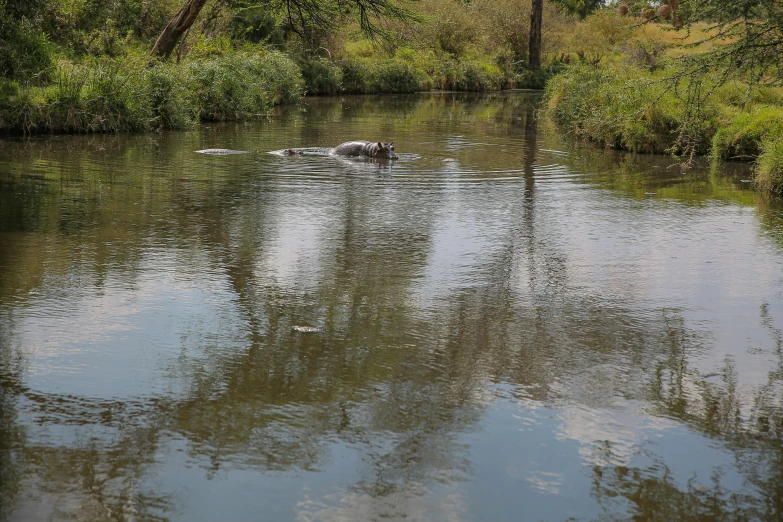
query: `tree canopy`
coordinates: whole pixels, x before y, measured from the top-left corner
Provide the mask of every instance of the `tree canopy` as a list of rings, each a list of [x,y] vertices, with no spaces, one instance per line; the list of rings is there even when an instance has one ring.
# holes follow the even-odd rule
[[[683,71],[685,75],[698,76],[708,73],[719,73],[724,79],[740,77],[754,83],[783,85],[783,68],[781,68],[781,56],[783,56],[783,3],[779,0],[684,0],[680,8],[687,28],[690,24],[701,21],[713,23],[714,28],[707,40],[717,44],[705,53],[686,57],[683,62]]]
[[[562,7],[564,10],[570,14],[578,16],[582,19],[586,18],[589,14],[605,5],[604,0],[551,0],[556,4]]]
[[[415,14],[401,4],[392,0],[270,0],[261,2],[242,0],[229,0],[225,5],[237,11],[244,11],[259,9],[281,13],[287,24],[287,28],[312,47],[317,47],[320,33],[334,30],[348,19],[352,18],[357,21],[362,32],[371,39],[388,34],[379,23],[386,21],[407,21],[415,19]],[[178,41],[194,23],[207,0],[187,0],[159,37],[150,54],[156,56],[169,57]]]

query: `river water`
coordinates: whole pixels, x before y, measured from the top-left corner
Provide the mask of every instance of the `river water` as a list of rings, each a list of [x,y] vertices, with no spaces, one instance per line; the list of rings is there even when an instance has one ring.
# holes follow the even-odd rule
[[[195,131],[123,136],[63,136],[0,140],[0,520],[363,521],[782,520],[783,503],[783,204],[753,191],[745,165],[680,169],[669,157],[629,155],[571,143],[535,113],[537,94],[511,92],[488,95],[434,94],[316,99],[278,110],[265,122],[204,125]],[[288,147],[329,147],[350,139],[393,140],[400,157],[393,165],[312,155],[281,157],[267,152]],[[207,156],[193,152],[207,147],[249,150],[245,155]]]

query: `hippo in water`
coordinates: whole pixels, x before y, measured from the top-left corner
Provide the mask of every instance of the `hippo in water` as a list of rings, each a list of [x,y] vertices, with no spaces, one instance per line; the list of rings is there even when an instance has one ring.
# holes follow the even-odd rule
[[[394,150],[393,143],[383,142],[372,142],[360,140],[343,143],[334,148],[331,152],[334,154],[344,156],[362,156],[379,159],[397,159],[398,157]]]

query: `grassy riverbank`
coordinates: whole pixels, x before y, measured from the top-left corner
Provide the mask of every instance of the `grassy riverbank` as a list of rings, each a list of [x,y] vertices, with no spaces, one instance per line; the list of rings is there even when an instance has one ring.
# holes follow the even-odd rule
[[[373,93],[406,93],[437,89],[471,91],[484,91],[523,86],[541,87],[546,74],[524,76],[501,69],[480,59],[426,58],[402,55],[384,59],[360,57],[331,61],[318,57],[295,57],[258,47],[191,59],[181,63],[151,61],[145,57],[102,58],[84,61],[60,60],[47,71],[50,80],[34,84],[6,81],[0,84],[0,131],[25,133],[94,132],[116,132],[187,128],[202,121],[247,119],[265,116],[274,105],[295,102],[305,95]]]
[[[776,88],[753,87],[735,82],[720,85],[701,103],[696,111],[688,103],[682,87],[669,81],[666,71],[651,73],[629,66],[610,67],[582,66],[571,68],[554,78],[546,87],[547,111],[563,129],[577,136],[603,146],[644,153],[668,153],[678,155],[709,154],[716,160],[735,160],[756,161],[756,181],[759,188],[783,194],[783,90]]]
[[[20,86],[16,84],[5,84],[5,95],[0,101],[0,129],[26,132],[114,132],[149,130],[163,128],[187,128],[202,120],[242,119],[264,114],[276,104],[296,101],[302,94],[302,81],[298,66],[291,60],[278,52],[238,53],[227,56],[197,59],[181,65],[165,63],[148,64],[143,60],[129,60],[105,59],[83,64],[62,61],[52,68],[52,81],[40,86]]]
[[[240,120],[264,115],[276,104],[293,102],[306,95],[415,92],[435,89],[482,91],[519,87],[542,88],[547,78],[563,65],[549,58],[540,72],[526,70],[528,4],[521,7],[513,0],[478,0],[471,4],[442,0],[424,0],[411,7],[408,19],[378,18],[380,33],[371,36],[362,30],[361,21],[350,9],[330,12],[327,3],[316,4],[320,15],[329,14],[329,23],[294,19],[282,7],[241,0],[208,4],[167,61],[149,56],[156,39],[181,6],[184,0],[162,0],[157,3],[111,0],[93,2],[0,0],[0,10],[9,14],[0,21],[0,132],[27,133],[140,131],[164,128],[184,128],[208,120]],[[579,22],[549,3],[544,14],[549,28],[544,44],[548,57],[556,56],[563,44],[559,35],[568,33],[568,24]]]
[[[546,112],[568,133],[601,146],[641,153],[658,153],[679,156],[685,161],[694,155],[708,155],[716,161],[754,161],[757,187],[783,195],[783,90],[780,86],[780,65],[773,62],[744,71],[744,53],[752,53],[754,44],[762,49],[775,44],[752,40],[741,45],[744,29],[735,17],[721,23],[713,21],[695,22],[682,29],[659,16],[649,23],[640,23],[638,19],[604,47],[600,60],[568,67],[546,85]],[[630,17],[604,11],[597,15],[616,20],[619,25]],[[770,21],[765,34],[781,30]],[[758,56],[749,55],[747,62],[760,64]],[[735,32],[725,29],[736,22],[739,29]]]
[[[600,60],[603,51],[621,40],[628,31],[605,11],[582,20],[554,2],[544,2],[543,68],[534,71],[527,68],[530,3],[513,0],[421,0],[406,7],[411,15],[405,20],[387,18],[378,20],[380,33],[371,35],[362,30],[362,20],[349,10],[330,12],[327,3],[314,3],[329,20],[295,19],[283,8],[244,0],[208,4],[166,62],[150,58],[150,49],[184,0],[71,2],[64,0],[39,0],[29,4],[18,0],[0,0],[10,16],[0,21],[0,132],[36,133],[55,132],[113,132],[186,127],[208,120],[244,119],[266,114],[273,105],[295,101],[302,96],[362,93],[395,93],[433,90],[488,91],[510,88],[543,88],[547,80],[570,64]]]

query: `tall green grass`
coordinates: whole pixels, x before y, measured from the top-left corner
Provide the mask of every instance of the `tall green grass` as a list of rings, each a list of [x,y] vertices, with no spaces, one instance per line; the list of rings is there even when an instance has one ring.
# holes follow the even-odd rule
[[[336,62],[318,59],[300,62],[309,94],[327,94],[346,93],[350,94],[371,93],[410,93],[431,89],[432,82],[424,71],[407,61],[396,58],[384,59],[357,57]]]
[[[205,58],[189,61],[186,66],[185,81],[189,92],[194,96],[198,117],[202,120],[234,120],[263,116],[272,106],[293,101],[301,96],[302,83],[300,71],[295,62],[279,53],[270,52],[262,54],[242,52],[209,58]]]
[[[687,152],[704,153],[709,150],[710,141],[718,126],[719,107],[712,103],[705,103],[698,114],[689,113],[685,102],[662,77],[629,67],[605,68],[585,65],[570,68],[550,81],[546,88],[547,109],[565,129],[577,136],[605,146],[645,153],[676,153]]]
[[[759,188],[771,191],[779,195],[783,195],[783,135],[779,135],[773,138],[771,137],[764,140],[761,147],[761,153],[758,158],[756,169],[756,183]]]
[[[295,59],[300,68],[305,85],[306,93],[310,95],[328,95],[337,94],[343,91],[344,73],[342,68],[337,64],[324,58],[318,57],[306,57],[299,55]]]
[[[194,60],[182,65],[167,63],[153,63],[150,67],[142,61],[110,59],[78,65],[63,61],[56,66],[51,83],[43,87],[9,84],[4,87],[5,96],[0,95],[0,130],[28,132],[118,132],[148,130],[160,128],[186,128],[201,120],[245,119],[265,115],[273,106],[298,100],[302,93],[302,81],[298,67],[293,61],[279,53],[267,52],[259,53],[244,52]]]
[[[658,153],[709,152],[717,160],[732,159],[757,160],[757,185],[761,188],[783,193],[783,105],[769,105],[780,100],[780,91],[764,88],[756,90],[730,83],[719,88],[699,106],[699,112],[691,111],[681,91],[673,88],[671,82],[666,82],[661,74],[651,73],[628,67],[607,68],[583,65],[570,68],[550,81],[546,88],[547,110],[566,131],[597,144],[638,152]]]
[[[187,69],[170,63],[156,63],[146,71],[149,84],[149,103],[153,111],[152,127],[160,129],[187,129],[199,122],[198,113],[195,97],[188,82]]]
[[[0,102],[0,122],[6,130],[20,130],[26,133],[43,132],[115,132],[151,129],[154,113],[149,101],[150,91],[144,70],[139,67],[127,67],[115,61],[91,66],[61,63],[56,66],[52,84],[42,87],[20,87],[17,93]]]
[[[512,78],[506,77],[500,69],[493,64],[488,64],[468,59],[458,60],[454,58],[449,57],[436,61],[432,68],[432,76],[437,87],[444,90],[475,91],[497,90],[506,87],[512,87],[514,82]]]
[[[344,93],[353,94],[380,93],[408,93],[436,89],[462,91],[491,91],[516,87],[542,88],[548,73],[527,74],[504,68],[486,59],[458,58],[448,54],[421,53],[408,49],[400,49],[392,58],[382,58],[374,54],[367,56],[354,55],[348,58],[332,62],[323,58],[296,58],[306,84],[307,93],[316,95]]]
[[[730,159],[738,159],[749,160],[758,157],[762,150],[762,143],[769,137],[783,136],[783,106],[759,106],[748,112],[741,112],[731,119],[728,124],[718,129],[712,140],[712,158],[725,160]]]

